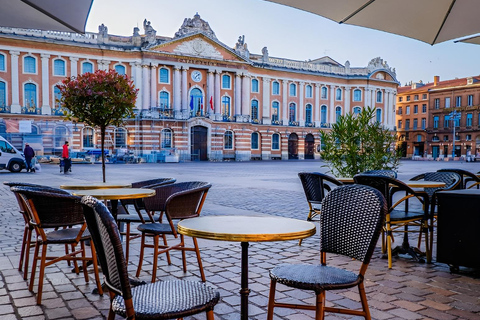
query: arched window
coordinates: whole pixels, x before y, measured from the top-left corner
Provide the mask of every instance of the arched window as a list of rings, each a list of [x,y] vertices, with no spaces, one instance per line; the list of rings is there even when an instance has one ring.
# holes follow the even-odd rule
[[[160,83],[169,83],[169,69],[167,68],[160,68],[159,73],[159,79]]]
[[[190,106],[191,112],[193,116],[203,116],[203,94],[201,90],[197,88],[195,88],[190,91]]]
[[[289,108],[289,123],[292,124],[295,122],[296,122],[296,104],[294,103],[290,103]]]
[[[380,90],[379,89],[376,93],[376,102],[379,103],[383,102],[383,92]]]
[[[416,141],[418,142],[422,142],[422,135],[418,134],[416,138],[417,138]]]
[[[327,123],[327,107],[326,105],[322,105],[321,108],[321,112],[320,116],[321,115],[320,119],[321,125],[323,125]]]
[[[327,86],[326,88],[325,86],[321,88],[321,99],[327,99],[328,97],[328,91]]]
[[[159,96],[159,107],[162,109],[168,109],[169,107],[169,93],[165,91],[160,91]]]
[[[253,122],[257,121],[258,123],[258,101],[256,100],[252,100],[251,105],[251,118]]]
[[[6,61],[5,56],[5,55],[0,53],[0,71],[4,71],[6,70],[5,59]]]
[[[253,132],[251,135],[251,149],[258,150],[259,148],[259,134],[257,132]]]
[[[312,122],[312,106],[311,104],[307,104],[305,110],[305,123],[307,124],[311,124]]]
[[[6,86],[5,82],[0,81],[0,111],[5,111],[6,103],[7,105],[6,94]]]
[[[273,81],[272,84],[272,94],[275,95],[279,95],[280,93],[280,89],[279,82],[277,81]]]
[[[63,108],[62,110],[61,105],[60,101],[62,96],[61,93],[60,89],[55,86],[54,87],[54,96],[53,94],[54,104],[53,102],[54,107],[52,111],[54,112],[51,112],[55,115],[63,115]]]
[[[272,147],[271,145],[272,150],[279,150],[280,148],[280,135],[278,133],[274,133],[272,136]]]
[[[376,121],[380,123],[382,122],[382,109],[376,109]]]
[[[252,79],[251,84],[251,92],[256,93],[260,92],[259,91],[259,81],[256,79]]]
[[[233,132],[231,131],[226,131],[224,135],[224,149],[229,150],[233,149]]]
[[[340,106],[337,106],[335,110],[336,122],[338,122],[340,118],[342,110]]]
[[[24,85],[25,103],[26,112],[29,113],[35,113],[37,104],[37,88],[36,84],[28,83]]]
[[[290,96],[295,96],[297,95],[296,90],[297,92],[297,88],[296,84],[292,83],[291,83],[289,87],[290,89]]]
[[[89,73],[93,73],[93,64],[90,62],[83,62],[82,65],[82,74]]]
[[[39,134],[39,130],[38,126],[34,125],[31,125],[31,130],[30,134],[33,135],[37,135]]]
[[[56,59],[53,61],[54,69],[54,76],[65,76],[66,74],[66,72],[65,61],[60,59]]]
[[[305,88],[305,94],[306,98],[312,98],[313,96],[313,92],[312,87],[311,85],[307,85]]]
[[[358,101],[362,101],[362,91],[359,89],[355,89],[353,92],[353,101],[360,102]]]
[[[35,58],[30,56],[26,56],[25,58],[24,56],[24,73],[30,73],[35,74],[36,72],[36,60]]]
[[[275,101],[272,104],[272,123],[278,123],[279,119],[279,102]]]
[[[222,108],[223,116],[228,118],[232,116],[231,111],[231,101],[230,97],[229,97],[225,95],[225,96],[222,97]]]
[[[172,148],[172,130],[170,129],[163,129],[161,133],[161,148],[164,149]]]
[[[84,127],[82,132],[83,140],[83,148],[93,148],[94,146],[94,132],[93,128],[87,127],[85,129]]]
[[[126,148],[127,146],[127,130],[124,128],[116,128],[115,131],[115,148]]]
[[[225,74],[225,75],[222,76],[222,89],[231,89],[231,78],[230,76]]]
[[[357,115],[361,113],[361,107],[357,107],[359,106],[353,108],[353,112],[356,116]]]
[[[66,140],[67,142],[67,130],[65,126],[56,126],[54,130],[54,144],[55,148],[62,148],[63,145]]]
[[[115,66],[115,70],[118,74],[123,75],[127,74],[126,73],[126,68],[122,65],[118,64],[116,65]]]
[[[336,90],[336,95],[335,99],[338,101],[341,101],[342,99],[342,89],[338,88]]]

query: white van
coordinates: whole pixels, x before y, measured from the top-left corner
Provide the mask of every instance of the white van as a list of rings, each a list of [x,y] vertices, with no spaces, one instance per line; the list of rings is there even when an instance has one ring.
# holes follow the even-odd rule
[[[26,167],[24,154],[17,149],[1,136],[0,137],[0,169],[6,169],[12,172],[19,172]]]

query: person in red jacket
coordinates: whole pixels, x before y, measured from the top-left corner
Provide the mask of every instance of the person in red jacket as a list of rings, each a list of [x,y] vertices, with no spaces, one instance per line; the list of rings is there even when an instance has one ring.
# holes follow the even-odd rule
[[[62,156],[64,164],[64,172],[65,174],[70,170],[71,166],[71,160],[69,156],[69,142],[67,141],[66,140],[64,146],[63,144]]]
[[[67,141],[65,141],[65,144],[63,146],[62,157],[65,159],[69,158],[69,151],[68,146],[69,148],[69,142]]]

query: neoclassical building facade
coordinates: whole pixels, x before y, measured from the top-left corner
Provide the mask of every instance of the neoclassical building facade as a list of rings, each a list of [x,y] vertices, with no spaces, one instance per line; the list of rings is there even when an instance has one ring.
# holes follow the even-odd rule
[[[113,69],[130,77],[139,91],[134,118],[126,119],[123,127],[108,129],[106,147],[112,151],[127,148],[139,156],[166,153],[178,155],[180,160],[208,160],[297,159],[314,158],[315,152],[320,145],[319,130],[328,130],[340,115],[357,112],[367,106],[375,107],[377,120],[393,131],[395,124],[395,106],[398,83],[394,69],[380,58],[372,59],[366,67],[351,67],[348,61],[343,65],[328,57],[305,61],[298,61],[270,56],[265,46],[260,54],[250,53],[243,35],[232,48],[219,41],[210,26],[197,14],[192,18],[186,18],[174,37],[158,36],[148,20],[143,23],[144,34],[135,26],[132,36],[120,36],[108,34],[107,26],[101,25],[98,33],[81,34],[9,28],[0,28],[0,134],[21,148],[25,142],[33,144],[38,153],[51,154],[58,153],[64,141],[69,140],[74,150],[97,149],[100,141],[96,129],[63,119],[63,111],[57,101],[59,93],[56,87],[64,78],[99,69]]]

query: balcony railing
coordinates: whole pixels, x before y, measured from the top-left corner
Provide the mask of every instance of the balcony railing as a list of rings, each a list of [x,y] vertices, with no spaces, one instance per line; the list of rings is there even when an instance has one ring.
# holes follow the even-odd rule
[[[283,125],[283,121],[282,120],[272,119],[272,120],[271,124],[274,125]]]
[[[57,108],[52,109],[52,115],[63,116],[65,115],[66,110],[60,107],[55,107]]]
[[[289,121],[289,124],[287,125],[292,126],[299,126],[299,122],[295,121]]]
[[[305,127],[315,127],[315,123],[313,122],[306,122],[305,125]]]
[[[0,113],[10,113],[10,106],[1,105],[0,108]]]
[[[320,123],[320,127],[323,128],[330,128],[330,123],[322,123],[324,122]]]
[[[35,106],[25,106],[21,108],[21,112],[24,114],[41,114],[41,109]]]

